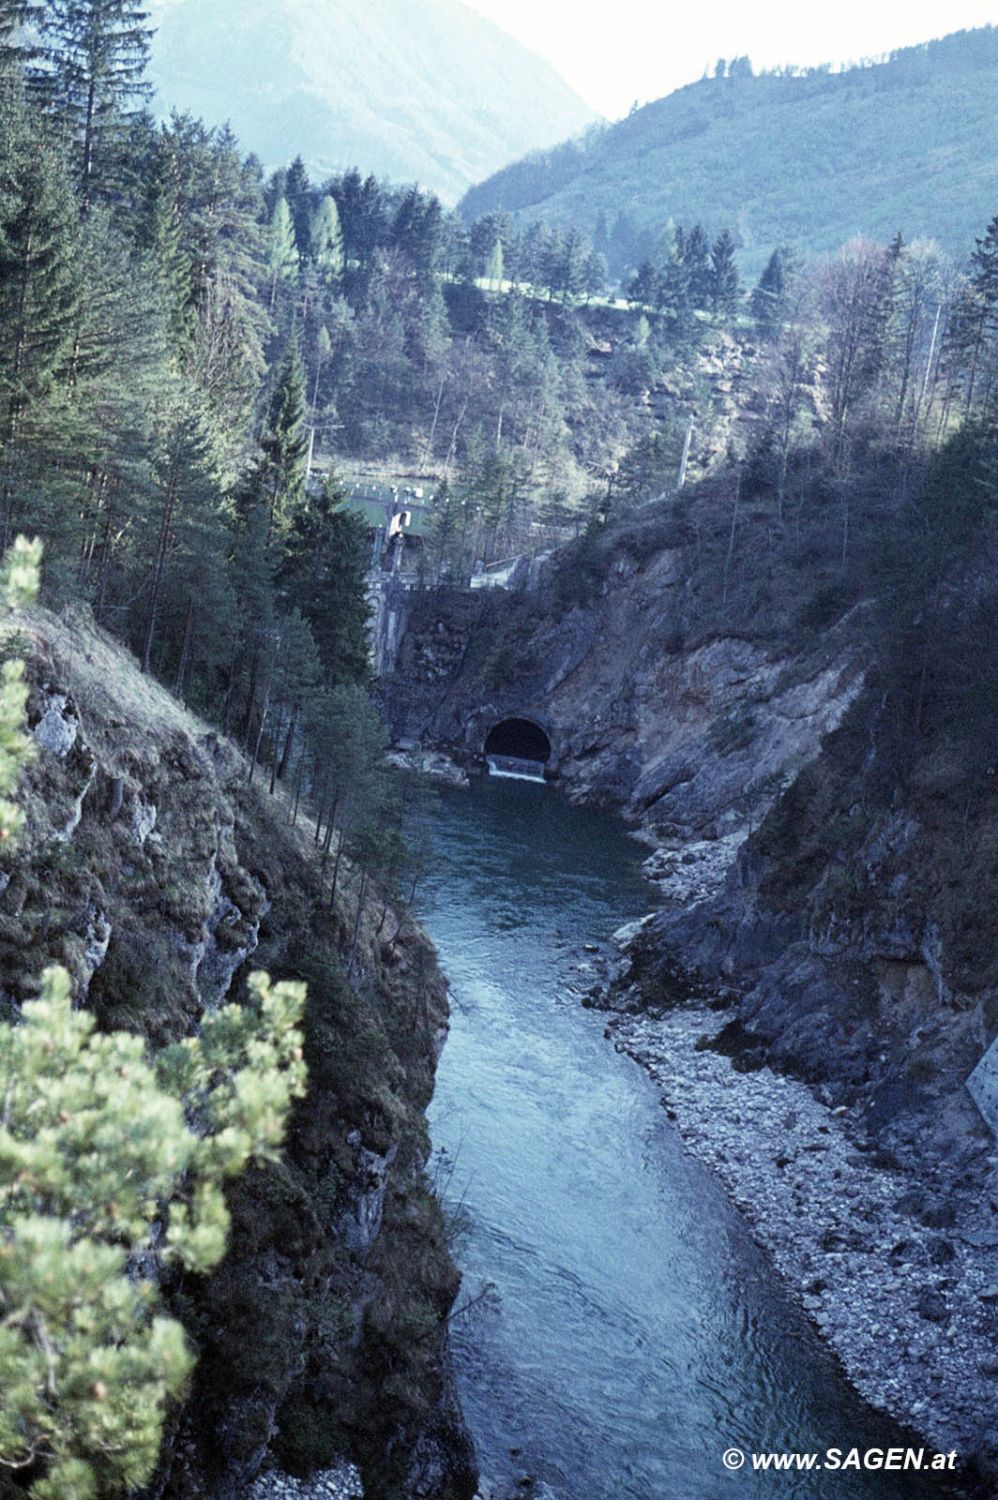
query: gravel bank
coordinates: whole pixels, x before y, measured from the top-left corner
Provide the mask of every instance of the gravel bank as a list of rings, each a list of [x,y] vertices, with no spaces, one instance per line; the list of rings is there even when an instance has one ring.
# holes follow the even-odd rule
[[[299,1480],[278,1470],[269,1470],[258,1475],[252,1485],[243,1492],[242,1500],[362,1500],[363,1492],[358,1471],[349,1463],[319,1472],[307,1480]]]
[[[860,1138],[848,1116],[827,1107],[804,1084],[764,1069],[746,1074],[735,1070],[726,1056],[696,1047],[702,1038],[715,1036],[729,1017],[711,1010],[682,1008],[663,1017],[614,1015],[606,1028],[616,1047],[642,1064],[662,1090],[662,1101],[691,1152],[719,1176],[864,1398],[920,1432],[935,1450],[974,1456],[998,1473],[998,1242],[980,1223],[959,1222],[945,1229],[929,1228],[905,1209],[911,1178],[876,1162],[874,1144]]]

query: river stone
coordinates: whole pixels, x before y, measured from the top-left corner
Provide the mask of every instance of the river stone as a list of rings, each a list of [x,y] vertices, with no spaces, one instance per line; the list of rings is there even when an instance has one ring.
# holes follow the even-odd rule
[[[922,1318],[935,1323],[940,1323],[946,1321],[948,1316],[948,1310],[946,1302],[942,1295],[930,1289],[925,1289],[920,1294],[916,1303],[916,1310]]]

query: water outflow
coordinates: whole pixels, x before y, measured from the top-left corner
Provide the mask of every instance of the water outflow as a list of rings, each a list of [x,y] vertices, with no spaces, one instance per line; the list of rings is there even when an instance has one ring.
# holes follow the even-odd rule
[[[490,776],[506,779],[540,782],[545,782],[545,764],[541,761],[508,755],[495,755],[489,754],[486,758]]]
[[[648,908],[651,894],[639,877],[640,850],[614,821],[570,806],[550,788],[485,778],[471,790],[445,790],[429,818],[436,852],[419,907],[452,984],[453,1016],[431,1112],[431,1128],[464,1284],[460,1301],[471,1309],[452,1320],[459,1392],[484,1470],[503,1497],[528,1473],[559,1500],[768,1500],[777,1494],[817,1500],[919,1500],[937,1493],[926,1474],[727,1472],[720,1461],[726,1448],[769,1452],[904,1446],[905,1438],[856,1399],[712,1177],[685,1154],[647,1076],[603,1040],[601,1016],[580,1008],[579,991],[594,981],[582,949]]]

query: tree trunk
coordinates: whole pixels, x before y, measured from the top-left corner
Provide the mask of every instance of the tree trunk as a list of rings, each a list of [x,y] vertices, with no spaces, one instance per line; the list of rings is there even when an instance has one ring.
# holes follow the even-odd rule
[[[293,710],[283,750],[277,767],[276,774],[278,780],[283,780],[292,751],[301,709],[301,704],[295,704]]]
[[[366,900],[369,879],[366,869],[362,874],[355,919],[347,973],[349,978],[352,975],[355,963],[358,945],[361,922]]]
[[[258,759],[264,731],[268,716],[272,677],[272,672],[268,676],[264,692],[263,702],[248,775],[248,781],[252,783]]]
[[[174,688],[175,695],[182,701],[186,677],[192,650],[195,610],[193,596],[189,596],[185,625],[185,632],[178,665]]]
[[[154,565],[153,582],[142,661],[142,672],[149,674],[166,556],[169,544],[174,511],[177,497],[177,458],[174,454],[161,522]]]

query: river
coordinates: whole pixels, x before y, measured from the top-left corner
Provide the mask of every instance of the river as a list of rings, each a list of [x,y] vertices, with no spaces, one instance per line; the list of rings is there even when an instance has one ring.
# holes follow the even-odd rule
[[[484,1470],[502,1496],[527,1474],[560,1500],[708,1500],[805,1495],[811,1500],[911,1500],[937,1493],[926,1474],[726,1472],[720,1459],[727,1448],[767,1452],[886,1447],[910,1441],[860,1402],[753,1242],[747,1225],[706,1170],[686,1155],[648,1077],[604,1040],[602,1017],[580,1007],[579,992],[593,982],[582,946],[600,942],[653,904],[651,889],[640,877],[641,850],[615,819],[573,807],[546,786],[484,779],[468,790],[446,789],[427,815],[434,855],[417,907],[452,986],[452,1031],[440,1067],[430,1118],[440,1185],[453,1225],[467,1311],[452,1321],[459,1393]]]

